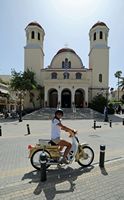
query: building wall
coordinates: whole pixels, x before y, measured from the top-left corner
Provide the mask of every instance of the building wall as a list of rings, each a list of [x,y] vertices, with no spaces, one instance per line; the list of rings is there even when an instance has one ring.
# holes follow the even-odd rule
[[[40,84],[41,70],[42,69],[44,64],[43,63],[43,58],[42,60],[43,54],[42,49],[38,48],[39,49],[31,49],[25,48],[24,62],[25,70],[29,69],[29,70],[34,72],[35,73],[35,77],[38,83]]]
[[[124,91],[121,90],[120,89],[118,94],[118,90],[114,90],[116,91],[112,91],[109,97],[109,99],[114,101],[118,101],[118,97],[119,97],[119,101],[123,98],[124,94]]]
[[[94,49],[92,50],[91,50],[89,58],[89,63],[91,67],[92,65],[92,87],[95,88],[108,88],[109,78],[109,49]],[[102,82],[99,81],[99,75],[102,74]]]

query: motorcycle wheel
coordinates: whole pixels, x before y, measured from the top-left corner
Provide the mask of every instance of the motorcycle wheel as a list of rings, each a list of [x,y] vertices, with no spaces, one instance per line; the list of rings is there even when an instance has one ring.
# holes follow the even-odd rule
[[[40,164],[39,157],[43,150],[41,149],[39,149],[35,151],[32,155],[30,159],[30,161],[32,165],[35,169],[40,170],[41,166]],[[51,156],[49,152],[45,151],[44,151],[46,155],[47,159],[51,158]],[[51,165],[46,165],[46,169],[47,168]]]
[[[92,161],[93,163],[94,157],[94,152],[91,147],[87,146],[82,146],[82,148],[85,154],[85,157],[83,157],[79,158],[78,163],[79,165],[83,167],[87,167],[87,166],[91,165]]]

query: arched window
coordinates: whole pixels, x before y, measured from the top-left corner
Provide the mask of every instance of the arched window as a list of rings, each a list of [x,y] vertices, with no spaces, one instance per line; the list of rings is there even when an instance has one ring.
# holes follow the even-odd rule
[[[69,68],[71,68],[71,61],[69,61]]]
[[[69,79],[69,73],[68,72],[64,72],[63,75],[64,79]]]
[[[93,40],[96,40],[96,31],[94,34]]]
[[[54,71],[51,75],[51,79],[57,79],[57,73],[55,72]]]
[[[40,33],[38,31],[38,40],[40,40]]]
[[[81,79],[82,74],[80,73],[76,73],[76,79]]]
[[[102,39],[103,39],[103,32],[101,30],[100,33],[99,38]]]
[[[33,30],[31,33],[31,38],[34,39],[35,37],[35,32]]]
[[[124,93],[121,98],[122,98],[123,102],[124,100]]]
[[[62,61],[62,68],[64,68],[64,61]]]
[[[71,68],[71,61],[68,61],[68,58],[65,58],[65,61],[62,61],[62,67],[63,69],[67,69]]]
[[[102,82],[102,74],[99,74],[99,82]]]

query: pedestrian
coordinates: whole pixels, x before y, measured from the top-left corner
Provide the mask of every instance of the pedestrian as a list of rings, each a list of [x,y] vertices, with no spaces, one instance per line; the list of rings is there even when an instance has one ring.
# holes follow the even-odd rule
[[[107,122],[108,122],[108,107],[106,105],[104,108],[104,121]]]
[[[124,103],[122,106],[122,114],[124,114]]]
[[[121,114],[122,109],[120,103],[118,106],[118,114]]]

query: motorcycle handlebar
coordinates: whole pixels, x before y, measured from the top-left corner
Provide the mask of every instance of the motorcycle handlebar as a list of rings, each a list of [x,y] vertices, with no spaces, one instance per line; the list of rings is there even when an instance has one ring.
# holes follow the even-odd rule
[[[74,129],[75,130],[70,130],[69,133],[70,134],[69,137],[71,137],[75,135],[76,133],[77,135],[77,131]]]
[[[78,132],[74,129],[71,129],[65,126],[61,125],[61,130],[63,130],[71,134],[70,135],[70,136],[74,134],[74,135]]]

